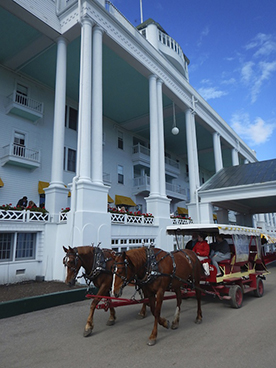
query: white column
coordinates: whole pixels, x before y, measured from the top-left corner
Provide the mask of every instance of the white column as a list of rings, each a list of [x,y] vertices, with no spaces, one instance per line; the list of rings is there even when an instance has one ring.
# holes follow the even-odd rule
[[[159,233],[156,240],[160,247],[165,246],[167,241],[166,232],[166,228],[170,223],[170,200],[166,197],[165,178],[164,146],[163,116],[162,95],[162,82],[154,75],[149,76],[149,99],[150,139],[150,195],[146,198],[147,206],[147,212],[152,213],[155,218],[155,223],[159,225]]]
[[[108,187],[103,185],[102,178],[102,134],[103,130],[102,105],[102,30],[97,26],[93,29],[93,20],[85,17],[82,21],[81,59],[80,70],[79,135],[78,144],[80,153],[79,164],[79,178],[76,178],[72,193],[72,201],[75,201],[74,211],[70,211],[68,215],[68,220],[69,228],[72,233],[71,237],[73,245],[96,243],[110,244],[111,234],[111,224],[110,215],[107,211],[107,203]]]
[[[55,96],[54,122],[53,135],[52,165],[51,178],[51,185],[64,186],[63,181],[63,171],[64,149],[65,119],[66,93],[66,79],[67,45],[66,41],[63,37],[59,37],[57,41],[57,54],[56,73]]]
[[[190,202],[195,204],[196,200],[196,191],[200,184],[199,177],[198,155],[197,148],[197,142],[195,126],[195,118],[194,113],[192,113],[190,109],[185,110],[186,128],[187,149],[188,157],[189,176],[190,194]]]
[[[213,144],[214,150],[215,166],[216,172],[217,172],[223,168],[223,164],[221,146],[220,135],[218,132],[214,132],[213,135]]]
[[[164,133],[163,111],[162,89],[162,86],[163,82],[159,79],[157,81],[157,95],[158,117],[158,123],[159,137],[158,141],[159,145],[159,190],[160,194],[162,197],[166,197],[166,189],[165,168],[165,160]]]
[[[66,91],[66,74],[67,52],[67,41],[62,37],[57,38],[57,51],[56,72],[55,95],[54,122],[53,133],[52,163],[51,172],[51,179],[50,186],[45,189],[45,207],[50,212],[51,222],[58,222],[58,215],[62,208],[67,205],[67,199],[68,191],[65,187],[63,181],[63,171],[64,149],[65,121]]]
[[[102,44],[103,30],[99,26],[95,26],[93,30],[93,69],[92,102],[92,182],[96,184],[103,184],[102,176],[103,170],[103,154],[102,150],[103,130],[103,102],[102,93],[103,89],[102,82]]]
[[[236,148],[232,148],[232,165],[235,166],[239,165],[239,161],[238,152]]]
[[[77,171],[79,176],[80,181],[91,182],[91,119],[92,79],[92,22],[89,18],[82,21],[81,38],[80,78],[79,97],[79,120],[78,143],[78,167]]]
[[[157,97],[157,79],[155,75],[151,75],[149,78],[149,107],[150,129],[150,196],[154,196],[159,195],[159,162],[158,158],[159,154],[158,135],[158,120]]]

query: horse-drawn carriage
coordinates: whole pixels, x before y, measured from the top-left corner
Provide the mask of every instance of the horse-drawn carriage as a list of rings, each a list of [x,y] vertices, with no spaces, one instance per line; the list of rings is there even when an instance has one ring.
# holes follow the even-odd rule
[[[264,291],[263,280],[268,272],[261,257],[261,246],[260,231],[256,229],[234,226],[212,224],[202,225],[191,224],[189,225],[172,225],[167,228],[167,234],[175,236],[175,251],[169,252],[153,247],[145,247],[134,249],[118,254],[110,250],[92,246],[87,246],[65,249],[64,264],[67,268],[66,283],[73,284],[81,267],[85,270],[84,277],[88,282],[92,281],[98,289],[88,293],[87,297],[93,299],[84,332],[84,336],[89,336],[93,329],[93,317],[95,309],[110,310],[110,317],[107,324],[114,325],[116,317],[114,307],[133,304],[143,304],[139,316],[145,317],[146,304],[148,304],[154,317],[154,326],[147,345],[154,345],[156,341],[158,323],[166,328],[176,329],[179,324],[181,300],[196,295],[197,307],[196,323],[201,323],[202,319],[201,302],[201,294],[210,294],[230,301],[233,307],[241,308],[244,293],[252,292],[258,297],[262,296]],[[191,250],[185,249],[185,238],[195,232],[205,232],[208,237],[209,243],[213,241],[216,234],[223,234],[231,249],[231,259],[220,262],[219,266],[223,275],[217,278],[217,270],[208,260],[209,270],[208,277],[204,273],[204,269],[195,253]],[[160,315],[163,300],[175,298],[177,305],[172,324]],[[143,297],[137,300],[135,298],[127,299],[120,298],[123,288],[129,284],[143,292]],[[166,295],[167,291],[173,291],[175,295]],[[109,296],[111,291],[114,296]]]
[[[241,308],[244,294],[251,292],[257,297],[261,297],[264,292],[264,288],[263,281],[268,273],[262,254],[261,233],[260,229],[239,226],[212,224],[191,224],[187,225],[172,225],[167,228],[167,233],[174,236],[176,247],[183,243],[185,238],[195,232],[204,232],[208,237],[208,243],[214,242],[215,234],[223,234],[224,238],[228,243],[231,251],[231,259],[220,261],[219,264],[222,276],[218,277],[216,268],[211,263],[211,259],[208,260],[209,266],[209,275],[202,278],[200,286],[203,291],[223,299],[230,300],[231,304],[234,308]]]

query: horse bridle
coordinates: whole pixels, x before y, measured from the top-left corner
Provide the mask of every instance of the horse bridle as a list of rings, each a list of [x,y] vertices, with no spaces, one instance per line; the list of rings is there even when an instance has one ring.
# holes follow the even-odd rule
[[[135,280],[135,275],[131,278],[128,281],[127,275],[127,271],[129,264],[128,260],[125,257],[123,261],[124,262],[117,262],[115,261],[113,268],[114,268],[113,273],[115,275],[122,279],[123,283],[120,289],[122,290],[127,285]],[[117,265],[124,265],[125,275],[118,274],[117,271],[118,268]]]
[[[78,271],[77,267],[79,260],[82,262],[82,260],[80,256],[79,257],[78,249],[74,247],[73,252],[68,252],[63,259],[63,263],[65,267],[66,267],[74,272],[74,281],[77,277]],[[74,256],[74,265],[73,267],[69,265],[69,255]]]

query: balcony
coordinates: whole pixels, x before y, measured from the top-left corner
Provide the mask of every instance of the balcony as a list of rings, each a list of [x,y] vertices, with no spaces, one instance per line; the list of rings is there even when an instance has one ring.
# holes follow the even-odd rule
[[[161,52],[163,52],[173,65],[184,75],[187,80],[189,80],[188,73],[188,68],[189,60],[183,52],[179,44],[172,38],[167,34],[159,30],[159,48]]]
[[[43,117],[43,113],[44,105],[43,103],[30,98],[19,93],[15,91],[7,97],[6,114],[11,114],[19,116],[34,123],[38,120]]]
[[[2,167],[6,164],[16,165],[19,166],[24,167],[28,169],[35,169],[40,167],[40,152],[17,144],[11,144],[3,147],[2,149],[1,162]]]
[[[137,177],[133,179],[133,195],[144,193],[145,195],[149,193],[150,191],[150,177],[146,175],[142,177]],[[177,184],[167,183],[166,184],[166,194],[171,198],[175,198],[179,200],[186,200],[186,189]]]
[[[143,166],[150,167],[150,149],[138,143],[137,145],[133,146],[133,150],[132,159],[134,165],[139,165]],[[165,169],[166,173],[177,178],[180,173],[180,167],[179,162],[167,157],[165,157]]]

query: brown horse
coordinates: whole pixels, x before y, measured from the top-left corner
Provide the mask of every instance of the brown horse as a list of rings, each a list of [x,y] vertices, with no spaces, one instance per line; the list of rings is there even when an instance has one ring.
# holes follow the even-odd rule
[[[122,294],[122,289],[130,282],[135,281],[141,288],[145,296],[149,298],[150,309],[155,319],[154,326],[148,341],[148,345],[153,345],[156,343],[158,323],[166,328],[170,327],[169,321],[161,317],[160,314],[165,291],[171,290],[175,292],[177,301],[177,307],[171,329],[179,328],[180,308],[182,299],[181,294],[181,286],[188,284],[194,286],[197,300],[197,312],[196,323],[201,323],[202,319],[201,302],[201,291],[199,287],[199,281],[204,272],[201,264],[194,252],[189,250],[179,250],[169,253],[157,248],[152,248],[141,247],[143,248],[133,249],[116,256],[112,287],[112,294],[117,297]]]
[[[68,286],[73,286],[75,283],[77,275],[81,267],[83,267],[85,271],[84,275],[85,279],[93,282],[98,289],[97,295],[102,296],[109,296],[111,288],[113,275],[112,272],[116,253],[110,249],[102,249],[98,247],[90,246],[79,246],[81,247],[70,248],[63,247],[66,254],[63,260],[63,264],[67,267],[67,274],[65,282]],[[91,336],[94,325],[93,318],[96,307],[102,298],[93,298],[90,308],[90,312],[84,329],[83,336],[86,337]],[[110,326],[115,324],[116,316],[114,307],[110,307],[110,315],[106,325]],[[144,319],[146,312],[146,305],[144,304],[139,314]]]

